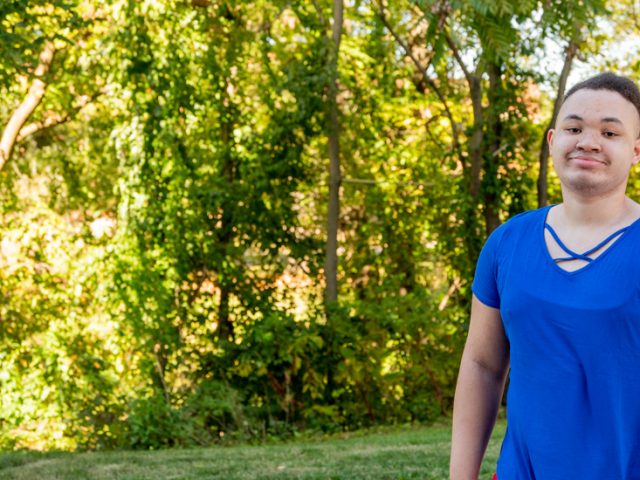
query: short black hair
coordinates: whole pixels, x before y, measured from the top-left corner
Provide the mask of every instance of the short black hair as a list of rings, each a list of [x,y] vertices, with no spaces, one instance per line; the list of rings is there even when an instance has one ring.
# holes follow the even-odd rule
[[[605,72],[587,79],[573,86],[564,96],[563,103],[573,94],[578,91],[583,89],[600,90],[609,90],[617,93],[634,105],[640,117],[640,91],[636,83],[627,77],[617,75],[610,72]]]

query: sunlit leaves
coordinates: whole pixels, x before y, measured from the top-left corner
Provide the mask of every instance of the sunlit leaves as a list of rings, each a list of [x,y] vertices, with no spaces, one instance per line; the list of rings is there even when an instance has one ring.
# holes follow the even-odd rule
[[[327,182],[326,120],[331,2],[164,0],[87,2],[12,2],[1,4],[0,114],[7,119],[25,93],[41,39],[53,37],[59,47],[41,107],[33,115],[30,134],[21,139],[12,162],[1,172],[0,209],[0,388],[3,404],[0,444],[5,447],[60,448],[155,448],[292,434],[296,429],[339,430],[380,423],[430,420],[448,411],[465,326],[473,260],[483,240],[489,207],[501,220],[531,206],[538,141],[551,101],[539,85],[549,81],[535,61],[547,37],[561,45],[605,12],[599,2],[425,1],[348,3],[337,80],[343,170],[339,249],[340,301],[327,312],[322,303],[322,248],[325,238]],[[468,74],[481,86],[482,162],[479,197],[469,194],[470,143],[476,126]],[[602,46],[605,35],[589,39],[594,52]]]

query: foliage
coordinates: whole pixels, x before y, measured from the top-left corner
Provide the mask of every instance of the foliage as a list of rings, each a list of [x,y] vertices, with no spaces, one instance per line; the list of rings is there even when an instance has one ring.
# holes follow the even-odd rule
[[[328,189],[327,116],[331,76],[328,43],[332,1],[123,0],[42,2],[21,0],[1,5],[0,116],[5,124],[26,96],[43,42],[54,41],[57,47],[42,102],[21,131],[13,156],[0,171],[0,396],[0,444],[3,448],[62,449],[156,448],[293,437],[304,432],[348,431],[373,425],[431,421],[450,412],[455,375],[464,338],[474,263],[485,236],[501,221],[534,205],[537,150],[553,101],[540,58],[548,41],[563,45],[602,20],[623,26],[630,37],[638,34],[618,6],[607,12],[600,2],[584,2],[584,8],[557,1],[551,10],[536,2],[432,1],[348,2],[337,68],[342,179],[337,303],[325,306],[323,268]],[[599,31],[584,47],[596,52],[615,41]],[[557,182],[550,182],[550,198],[558,197]]]

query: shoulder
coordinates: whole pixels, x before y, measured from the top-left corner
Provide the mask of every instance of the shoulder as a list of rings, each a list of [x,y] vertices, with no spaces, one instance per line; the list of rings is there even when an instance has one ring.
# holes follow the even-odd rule
[[[486,242],[497,244],[510,239],[519,241],[523,239],[531,239],[531,233],[542,228],[548,211],[551,206],[541,208],[527,211],[517,214],[502,224],[492,232]]]
[[[485,266],[493,265],[492,269],[503,261],[522,251],[533,248],[534,244],[540,237],[535,233],[542,231],[548,207],[540,209],[527,211],[514,216],[494,230],[487,239],[480,253],[478,263]]]
[[[514,216],[501,225],[501,227],[510,228],[527,228],[533,225],[538,225],[545,220],[546,217],[549,210],[552,206],[547,206],[538,209],[525,211]]]

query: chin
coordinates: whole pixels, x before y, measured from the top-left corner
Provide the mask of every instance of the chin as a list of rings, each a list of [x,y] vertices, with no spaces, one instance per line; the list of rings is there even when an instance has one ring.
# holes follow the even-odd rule
[[[625,182],[614,182],[599,181],[591,176],[577,176],[561,182],[568,189],[582,195],[593,196],[605,195],[613,192],[621,188],[624,189]]]
[[[576,174],[578,175],[571,175],[561,179],[562,185],[573,191],[584,193],[596,193],[602,189],[606,190],[606,186],[592,175]]]

